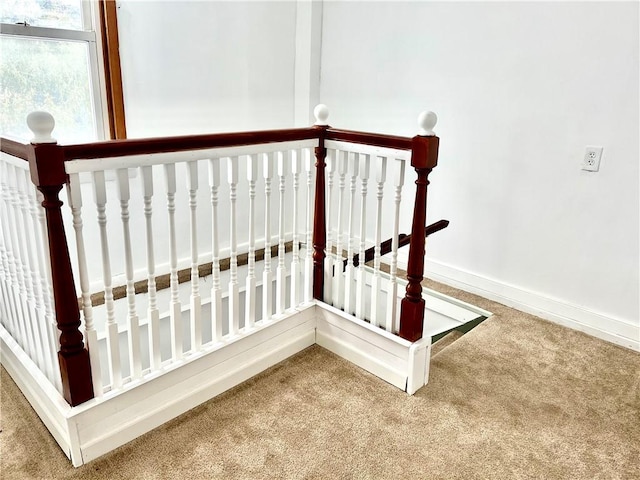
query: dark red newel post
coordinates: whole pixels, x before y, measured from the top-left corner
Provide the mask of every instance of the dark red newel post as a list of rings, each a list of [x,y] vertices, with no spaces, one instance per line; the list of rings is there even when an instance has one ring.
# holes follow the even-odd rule
[[[316,177],[314,207],[313,237],[312,241],[313,245],[313,298],[319,300],[323,301],[324,281],[324,261],[326,254],[325,250],[326,246],[326,223],[325,200],[325,185],[326,149],[324,145],[325,133],[328,128],[327,120],[329,113],[327,107],[321,104],[315,107],[314,112],[316,119],[315,127],[318,129],[318,147],[315,148],[316,164]]]
[[[60,348],[58,355],[64,398],[72,406],[80,404],[94,397],[91,375],[91,369],[88,351],[85,347],[82,334],[79,328],[81,323],[73,276],[62,216],[61,208],[63,204],[59,199],[59,193],[66,181],[63,150],[50,135],[54,125],[54,119],[46,112],[35,112],[30,114],[27,121],[35,136],[29,150],[29,160],[31,177],[33,182],[44,197],[42,204],[45,210],[48,234],[54,304],[57,326],[60,331]]]
[[[402,300],[400,317],[399,336],[412,342],[422,339],[425,303],[422,297],[422,284],[424,269],[426,212],[428,177],[433,168],[437,165],[439,138],[433,133],[432,129],[438,118],[431,112],[424,112],[419,118],[419,123],[421,127],[421,135],[413,137],[411,163],[417,172],[416,189],[407,272],[408,283],[405,296]]]

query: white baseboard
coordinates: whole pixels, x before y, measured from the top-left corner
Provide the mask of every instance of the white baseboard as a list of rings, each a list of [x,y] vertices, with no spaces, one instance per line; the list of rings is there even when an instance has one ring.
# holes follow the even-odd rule
[[[498,281],[442,263],[431,260],[425,260],[425,276],[431,279],[480,296],[567,327],[580,331],[609,342],[635,350],[640,351],[640,324],[634,324],[627,321],[598,313],[570,303]],[[402,250],[399,254],[398,262],[400,268],[406,268],[407,252]]]
[[[317,303],[317,321],[316,340],[317,344],[412,395],[428,381],[431,340],[428,336],[412,343],[353,317],[336,308],[323,303]]]

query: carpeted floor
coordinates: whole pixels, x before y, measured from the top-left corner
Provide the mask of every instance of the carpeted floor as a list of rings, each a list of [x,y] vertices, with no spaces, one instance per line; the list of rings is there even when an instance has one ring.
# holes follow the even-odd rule
[[[437,479],[640,479],[640,354],[550,323],[481,298],[431,283],[432,287],[492,311],[496,315],[439,352],[433,359],[429,384],[411,397],[325,350],[315,346],[92,463],[75,470],[2,368],[1,477],[8,479],[192,479],[224,478],[243,479],[289,478],[296,479],[389,479],[406,478]]]

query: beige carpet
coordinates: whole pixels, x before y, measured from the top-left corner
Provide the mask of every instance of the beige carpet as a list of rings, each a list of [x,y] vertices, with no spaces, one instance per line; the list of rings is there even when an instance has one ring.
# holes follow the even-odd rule
[[[379,479],[640,479],[640,354],[633,352],[479,298],[439,285],[435,287],[494,312],[494,316],[434,356],[429,384],[411,397],[321,348],[314,346],[234,389],[105,456],[78,469],[73,468],[3,369],[2,374],[1,476],[7,479],[204,479],[208,478]]]

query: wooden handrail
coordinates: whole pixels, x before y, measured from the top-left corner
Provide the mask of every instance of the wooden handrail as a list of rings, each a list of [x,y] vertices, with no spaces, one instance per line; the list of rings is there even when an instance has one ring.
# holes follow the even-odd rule
[[[425,227],[424,234],[425,238],[447,227],[449,224],[449,220],[441,220]],[[391,252],[392,246],[392,238],[382,241],[380,247],[380,252],[381,256]],[[398,249],[410,244],[412,236],[411,234],[408,235],[403,233],[398,236]],[[365,256],[364,263],[368,263],[374,259],[375,251],[375,246],[365,250]],[[360,266],[359,253],[353,256],[353,261],[354,267]],[[348,262],[348,259],[343,259],[343,272]]]
[[[2,137],[0,140],[0,151],[21,159],[28,161],[28,145],[8,138]]]
[[[321,134],[325,140],[335,140],[367,145],[405,150],[411,150],[412,138],[357,131],[328,128],[307,127],[306,128],[270,130],[165,137],[115,140],[55,146],[63,151],[64,160],[119,157],[123,156],[195,150],[275,143],[320,138]],[[28,145],[6,138],[0,138],[0,151],[22,158],[26,160]]]
[[[381,147],[405,150],[411,150],[412,146],[412,139],[408,137],[390,135],[338,129],[327,128],[325,140],[334,140]]]
[[[119,157],[133,155],[173,152],[264,144],[303,140],[318,138],[318,130],[313,128],[300,128],[298,129],[273,130],[182,136],[138,139],[115,140],[84,144],[69,145],[63,146],[65,160]]]

